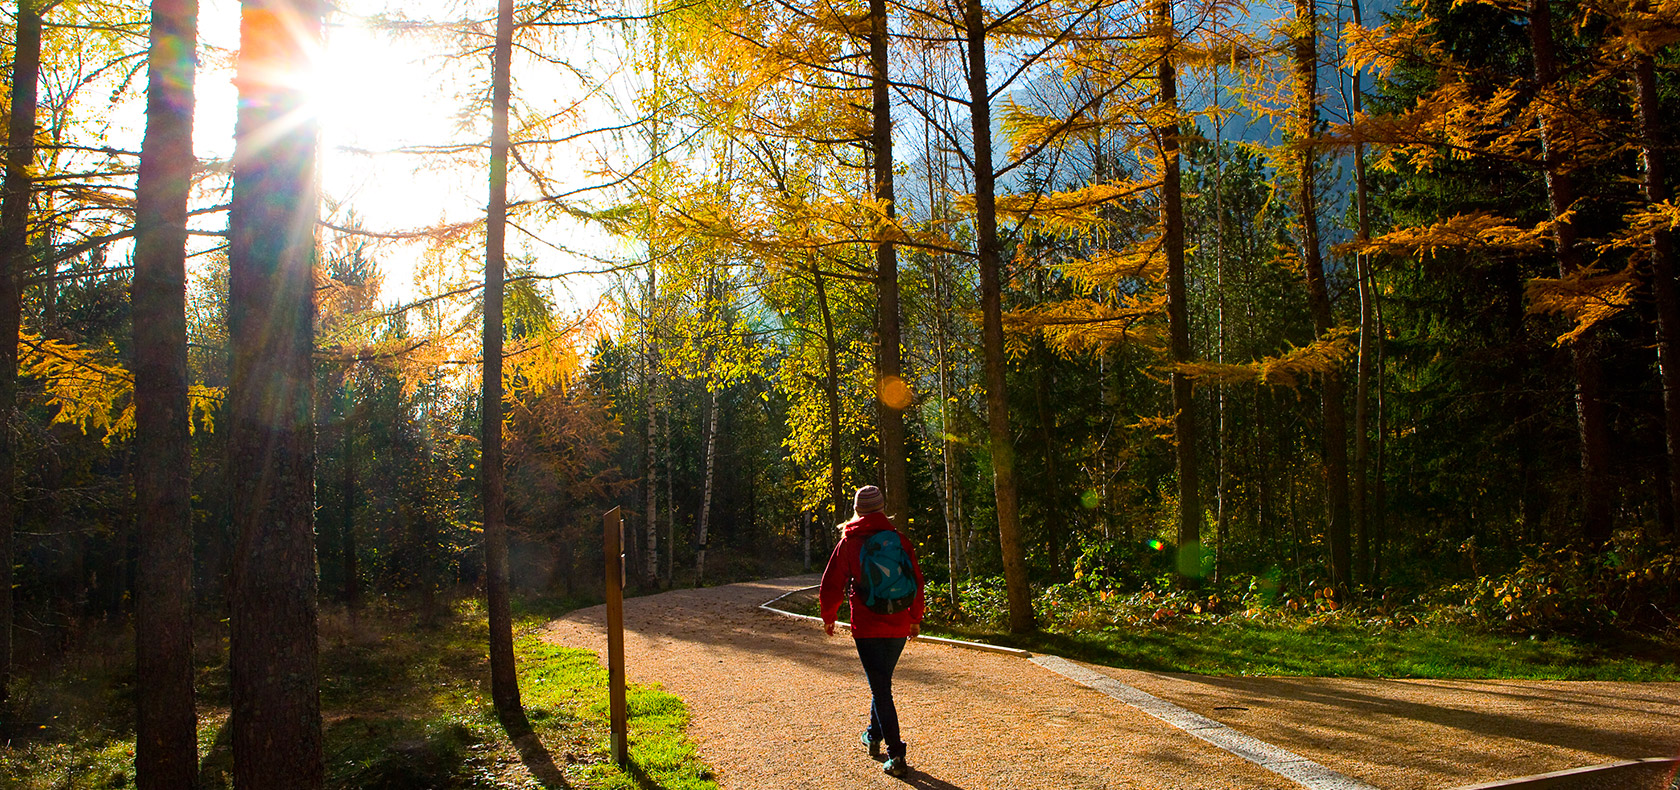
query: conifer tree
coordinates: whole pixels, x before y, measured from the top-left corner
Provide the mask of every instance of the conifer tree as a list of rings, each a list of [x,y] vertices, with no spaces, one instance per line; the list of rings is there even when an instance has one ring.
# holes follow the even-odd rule
[[[41,8],[37,0],[19,0],[17,7],[4,181],[0,186],[0,411],[7,426],[13,425],[18,412],[17,383],[22,283],[30,269],[29,218],[33,187],[31,172],[35,155],[34,143],[41,50]],[[11,430],[0,431],[0,706],[7,702],[11,685],[14,601],[12,536],[17,519],[16,448]]]
[[[507,547],[502,436],[503,418],[503,372],[504,244],[507,219],[507,187],[513,22],[513,0],[499,0],[496,19],[492,82],[492,117],[483,308],[483,361],[482,365],[480,490],[483,524],[492,698],[497,713],[510,731],[527,729],[520,697],[513,648]]]
[[[198,771],[192,656],[192,518],[187,351],[185,246],[189,186],[196,164],[192,142],[198,8],[195,0],[154,0],[148,60],[147,122],[136,189],[133,313],[135,356],[136,447],[143,457],[135,466],[139,543],[136,606],[137,659],[136,782],[144,790],[171,790],[194,786]]]
[[[313,480],[312,365],[315,255],[317,123],[306,110],[307,96],[292,75],[306,72],[321,41],[323,6],[313,0],[244,0],[236,80],[241,96],[233,162],[233,193],[229,221],[231,375],[228,411],[231,489],[237,540],[231,587],[230,651],[234,784],[243,790],[315,790],[325,782],[319,687]]]

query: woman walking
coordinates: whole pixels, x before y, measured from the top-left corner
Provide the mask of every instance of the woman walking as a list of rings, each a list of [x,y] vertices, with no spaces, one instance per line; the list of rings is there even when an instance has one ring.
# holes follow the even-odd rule
[[[832,637],[843,594],[849,597],[852,633],[871,693],[869,723],[861,738],[872,758],[878,756],[884,742],[887,756],[882,771],[897,778],[909,772],[892,691],[892,674],[908,639],[917,637],[924,610],[923,579],[911,542],[898,533],[883,512],[884,498],[880,488],[870,485],[857,489],[854,501],[855,517],[841,526],[845,534],[835,547],[822,575],[819,600],[825,633]]]

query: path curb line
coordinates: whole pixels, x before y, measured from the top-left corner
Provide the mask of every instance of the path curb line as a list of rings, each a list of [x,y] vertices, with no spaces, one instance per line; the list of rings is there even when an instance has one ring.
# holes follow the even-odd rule
[[[1313,761],[1235,730],[1223,724],[1151,695],[1104,674],[1056,656],[1040,655],[1029,660],[1041,667],[1138,709],[1221,749],[1249,761],[1312,790],[1379,790],[1374,786],[1358,779],[1341,774]]]
[[[959,648],[1009,655],[1022,658],[1031,658],[1032,654],[1028,651],[1012,648],[933,636],[918,636],[915,641],[939,644]],[[808,615],[799,614],[776,608],[773,605],[795,594],[815,589],[821,585],[814,585],[790,591],[759,605],[760,609],[786,617],[821,623],[821,618]],[[837,621],[837,625],[850,629],[850,622]]]

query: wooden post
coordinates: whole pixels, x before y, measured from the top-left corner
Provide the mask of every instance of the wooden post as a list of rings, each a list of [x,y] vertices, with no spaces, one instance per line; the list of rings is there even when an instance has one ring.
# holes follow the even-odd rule
[[[623,631],[623,600],[624,572],[622,548],[622,521],[619,508],[615,507],[604,515],[605,592],[607,616],[610,726],[610,746],[613,762],[621,767],[628,766],[627,743],[627,720]]]

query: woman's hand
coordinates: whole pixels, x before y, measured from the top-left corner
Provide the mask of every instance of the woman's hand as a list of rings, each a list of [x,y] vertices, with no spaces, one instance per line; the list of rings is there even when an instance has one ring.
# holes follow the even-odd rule
[[[919,624],[914,624],[910,626],[909,639],[913,640],[919,637],[920,631]]]
[[[835,632],[835,621],[824,621],[823,626],[824,631],[827,636],[833,636]]]

